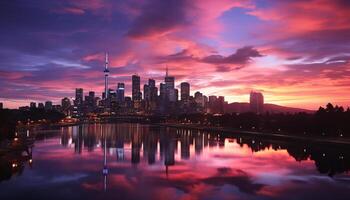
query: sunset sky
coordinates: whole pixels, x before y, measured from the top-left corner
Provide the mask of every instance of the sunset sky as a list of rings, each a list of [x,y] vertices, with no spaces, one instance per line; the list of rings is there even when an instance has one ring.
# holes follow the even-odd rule
[[[350,103],[350,0],[180,0],[70,0],[1,0],[0,8],[0,101],[4,103],[4,107],[14,108],[23,105],[29,105],[30,101],[40,102],[50,100],[57,104],[63,96],[74,97],[74,88],[83,87],[85,92],[94,91],[100,96],[104,88],[103,67],[104,52],[108,51],[110,55],[110,86],[115,89],[118,82],[126,82],[127,95],[131,93],[131,74],[140,74],[142,86],[150,78],[156,79],[158,88],[165,75],[165,66],[169,67],[170,74],[176,77],[176,87],[183,81],[188,81],[191,85],[191,94],[199,90],[207,95],[223,95],[228,102],[247,102],[250,90],[261,90],[265,97],[265,102],[288,106],[313,109],[330,102],[347,107]]]

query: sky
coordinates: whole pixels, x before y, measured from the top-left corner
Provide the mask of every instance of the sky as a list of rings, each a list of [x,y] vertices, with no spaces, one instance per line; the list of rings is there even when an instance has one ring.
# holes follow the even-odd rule
[[[115,89],[118,82],[125,82],[127,94],[131,93],[131,75],[136,74],[141,75],[141,84],[146,83],[149,77],[155,79],[158,85],[164,78],[166,65],[171,76],[175,76],[177,88],[183,80],[191,83],[191,94],[199,90],[206,95],[223,95],[228,102],[248,102],[250,90],[262,91],[267,103],[310,109],[315,109],[329,102],[346,107],[350,106],[350,1],[346,0],[176,0],[35,0],[1,0],[0,8],[0,101],[4,103],[4,107],[14,108],[25,105],[32,101],[41,102],[48,100],[58,103],[62,97],[74,97],[75,88],[84,88],[84,92],[94,91],[100,96],[104,86],[103,70],[104,66],[104,53],[108,51],[110,59],[110,86]]]

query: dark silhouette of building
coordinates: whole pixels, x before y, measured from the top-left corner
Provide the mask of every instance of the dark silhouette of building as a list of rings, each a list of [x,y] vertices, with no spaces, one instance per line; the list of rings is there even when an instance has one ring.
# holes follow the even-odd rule
[[[163,102],[166,98],[166,88],[164,83],[160,83],[160,98]]]
[[[40,109],[44,109],[44,104],[42,103],[38,103],[38,108]]]
[[[181,90],[181,101],[186,102],[186,104],[189,100],[190,94],[190,84],[187,82],[183,82],[180,84]]]
[[[74,105],[77,106],[82,106],[83,102],[83,89],[81,88],[76,88],[75,95]]]
[[[30,109],[35,109],[36,107],[36,102],[30,102]]]
[[[62,99],[61,102],[61,108],[63,113],[67,116],[71,114],[71,102],[69,98],[66,97]]]
[[[96,109],[97,105],[97,101],[95,96],[95,92],[91,91],[90,91],[88,95],[89,96],[85,96],[85,102],[83,103],[84,105],[84,112],[88,113],[90,112],[94,112]]]
[[[151,102],[155,102],[157,100],[158,92],[158,88],[156,86],[155,80],[153,79],[149,79],[148,86],[149,84],[150,92],[150,96],[149,94],[150,100]]]
[[[45,110],[52,110],[53,106],[52,102],[50,101],[46,101],[45,104]]]
[[[132,78],[132,99],[133,101],[137,100],[135,101],[140,101],[141,99],[140,83],[140,76],[136,75],[133,75]]]
[[[264,98],[262,93],[253,91],[250,94],[250,110],[255,113],[259,114],[263,113],[264,102]]]
[[[145,111],[147,112],[151,112],[156,110],[157,102],[157,96],[158,90],[156,86],[155,88],[155,80],[151,79],[149,79],[148,84],[145,84],[144,87],[144,103]]]
[[[208,112],[214,114],[223,114],[224,112],[224,106],[226,102],[225,101],[224,96],[218,96],[220,97],[214,96],[209,96],[208,107]]]
[[[143,96],[144,94],[144,99],[145,101],[149,101],[150,99],[150,89],[149,85],[145,84],[144,85],[144,91]]]
[[[175,88],[175,77],[173,76],[169,76],[168,69],[169,68],[166,68],[165,85],[166,100],[170,101],[171,102],[175,102],[177,101],[176,96],[177,96]]]
[[[120,102],[124,102],[125,90],[125,84],[123,83],[118,83],[117,88],[117,102],[122,103]]]
[[[224,112],[224,108],[225,100],[224,96],[219,96],[217,100],[218,112],[219,113],[223,114]]]

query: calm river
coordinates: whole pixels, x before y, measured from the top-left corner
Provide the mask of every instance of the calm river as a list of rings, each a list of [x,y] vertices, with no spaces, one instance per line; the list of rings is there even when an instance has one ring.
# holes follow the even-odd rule
[[[309,143],[293,143],[284,141],[268,140],[247,136],[169,128],[147,125],[123,123],[119,124],[94,124],[68,127],[64,127],[57,131],[38,138],[29,154],[24,152],[2,155],[0,159],[0,200],[17,199],[43,199],[48,200],[61,199],[167,199],[318,199],[350,199],[350,193],[350,147],[327,146]]]

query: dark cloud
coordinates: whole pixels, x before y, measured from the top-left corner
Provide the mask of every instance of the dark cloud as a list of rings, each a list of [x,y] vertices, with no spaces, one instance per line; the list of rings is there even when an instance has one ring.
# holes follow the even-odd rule
[[[235,67],[224,65],[226,66],[222,65],[220,65],[216,67],[216,72],[229,72],[235,70],[239,70],[245,67],[243,66]]]
[[[346,29],[334,30],[328,29],[330,30],[322,30],[309,32],[288,37],[281,40],[274,41],[270,45],[274,46],[274,48],[278,50],[286,53],[289,55],[294,55],[291,57],[296,57],[303,58],[307,61],[311,62],[326,58],[337,56],[341,53],[342,54],[350,54],[350,40],[348,39],[350,36],[350,29]]]
[[[246,46],[237,50],[236,52],[226,57],[221,55],[212,55],[205,57],[199,60],[202,62],[214,64],[239,64],[243,65],[248,63],[252,58],[257,57],[261,57],[264,55],[261,55],[259,51],[250,46]]]
[[[146,37],[155,34],[162,34],[176,27],[187,25],[191,22],[186,18],[186,10],[189,6],[189,2],[185,0],[170,0],[166,1],[162,0],[152,0],[144,6],[141,10],[141,14],[135,19],[128,32],[127,35],[134,38]]]
[[[156,61],[157,59],[159,63],[173,62],[182,61],[194,61],[198,58],[196,58],[191,54],[190,53],[188,49],[183,49],[183,50],[177,53],[165,56],[161,56],[156,58]]]
[[[216,55],[211,55],[201,58],[196,57],[190,53],[189,49],[184,49],[177,53],[166,56],[160,57],[157,58],[160,63],[170,62],[187,61],[201,62],[206,63],[217,65],[215,70],[218,72],[228,72],[233,70],[237,70],[241,69],[254,58],[264,56],[257,50],[250,46],[246,46],[239,49],[234,53],[226,57],[221,55],[215,54]]]
[[[21,53],[44,56],[49,53],[54,54],[55,58],[60,58],[70,56],[77,48],[81,52],[74,59],[83,54],[90,53],[94,51],[104,51],[108,48],[106,44],[117,44],[122,36],[122,28],[128,25],[127,17],[117,12],[112,13],[108,18],[100,12],[92,12],[91,9],[87,9],[88,5],[94,2],[87,2],[80,8],[73,4],[73,2],[64,0],[60,1],[44,1],[46,0],[28,1],[15,0],[13,1],[4,1],[0,2],[0,26],[3,27],[0,31],[1,36],[0,40],[2,49],[17,51]],[[78,15],[67,12],[67,8],[71,11],[79,9],[85,12]],[[108,11],[107,7],[100,10]],[[113,3],[109,6],[113,9]]]

